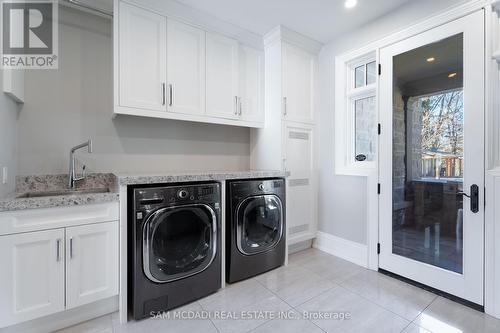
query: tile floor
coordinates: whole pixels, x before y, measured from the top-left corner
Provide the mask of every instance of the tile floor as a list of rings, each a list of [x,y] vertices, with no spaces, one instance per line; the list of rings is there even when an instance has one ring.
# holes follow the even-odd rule
[[[180,333],[243,332],[262,333],[266,332],[291,333],[351,332],[360,333],[364,332],[445,333],[496,333],[500,332],[500,321],[489,316],[402,282],[361,267],[314,249],[310,249],[291,255],[288,266],[230,286],[210,296],[176,310],[177,315],[211,314],[209,319],[154,318],[120,325],[117,313],[106,316],[63,330],[58,333],[128,333],[171,332]]]

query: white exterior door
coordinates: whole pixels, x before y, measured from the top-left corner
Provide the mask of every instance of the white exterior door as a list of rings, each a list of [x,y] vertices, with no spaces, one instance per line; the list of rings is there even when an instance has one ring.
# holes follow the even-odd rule
[[[379,264],[381,268],[475,303],[483,305],[484,245],[484,82],[484,12],[479,11],[470,15],[381,49],[380,58],[382,73],[380,77],[380,116],[381,127],[379,164],[381,191],[379,205],[379,230],[381,249]]]
[[[240,98],[240,115],[243,120],[255,122],[264,122],[264,55],[262,51],[243,46],[240,49],[239,63],[240,67],[239,76],[240,82],[239,86]]]
[[[315,61],[314,56],[294,46],[284,43],[282,48],[283,52],[283,114],[285,120],[307,123],[313,123],[313,108]]]
[[[290,123],[284,125],[284,144],[285,148],[284,165],[285,171],[289,171],[291,176],[287,178],[287,217],[288,243],[292,244],[311,238],[316,232],[315,213],[316,215],[316,202],[315,179],[313,169],[313,130],[312,126],[298,126]]]
[[[65,306],[64,297],[64,229],[53,230],[9,235],[0,237],[0,261],[2,265],[0,272],[0,327],[8,326],[58,312],[63,311]]]
[[[234,119],[239,118],[238,99],[238,41],[213,33],[206,33],[206,109],[208,115],[225,118]]]
[[[119,102],[120,106],[160,111],[166,111],[166,18],[157,14],[120,1],[119,14]]]
[[[167,31],[167,70],[168,84],[167,88],[168,102],[168,111],[189,114],[194,114],[201,115],[205,113],[205,31],[195,28],[195,27],[172,20],[168,20]]]
[[[66,273],[66,306],[68,309],[109,297],[113,296],[118,294],[118,222],[109,222],[96,224],[66,228],[66,256],[67,260]]]

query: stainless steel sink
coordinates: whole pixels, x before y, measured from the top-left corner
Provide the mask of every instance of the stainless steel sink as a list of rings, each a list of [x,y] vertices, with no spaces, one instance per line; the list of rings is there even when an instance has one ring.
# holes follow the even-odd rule
[[[52,196],[76,195],[81,194],[107,193],[110,192],[109,188],[97,188],[93,189],[70,190],[70,189],[65,190],[51,191],[38,191],[22,193],[16,196],[18,198],[32,198]]]

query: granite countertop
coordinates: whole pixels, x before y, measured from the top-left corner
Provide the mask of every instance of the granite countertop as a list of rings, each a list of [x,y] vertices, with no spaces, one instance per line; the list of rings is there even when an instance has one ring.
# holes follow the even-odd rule
[[[21,176],[16,177],[16,192],[5,198],[0,199],[0,212],[5,211],[11,211],[40,208],[44,208],[102,203],[109,202],[117,202],[119,199],[118,189],[116,185],[116,177],[112,174],[89,174],[85,180],[78,183],[76,192],[67,191],[68,175]],[[46,192],[49,195],[30,197],[26,197],[27,192],[33,194]],[[50,195],[50,192],[59,192],[57,191],[68,192],[61,195]],[[90,193],[85,193],[85,191],[90,191]]]
[[[115,174],[117,178],[118,185],[121,186],[145,184],[166,183],[201,181],[205,181],[214,180],[219,181],[236,179],[269,178],[287,177],[291,174],[289,172],[272,170],[251,170],[249,171],[218,171],[196,172],[172,172],[149,174],[137,174],[119,173]]]
[[[220,181],[237,179],[288,177],[290,172],[266,170],[257,170],[253,171],[218,171],[196,172],[170,172],[150,174],[104,173],[89,174],[85,180],[77,184],[77,191],[73,192],[67,190],[68,175],[22,176],[16,177],[16,193],[0,200],[0,212],[40,208],[93,204],[119,201],[119,186],[162,183],[170,183],[213,180]],[[26,197],[27,193],[40,194],[44,192],[42,196]],[[50,195],[50,192],[59,192],[57,191],[68,192],[57,195]]]

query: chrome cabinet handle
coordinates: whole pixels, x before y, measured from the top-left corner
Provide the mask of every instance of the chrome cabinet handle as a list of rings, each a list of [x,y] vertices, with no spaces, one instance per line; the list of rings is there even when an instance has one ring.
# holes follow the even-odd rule
[[[173,84],[169,84],[169,106],[172,106],[173,104]]]
[[[56,260],[58,263],[61,259],[60,252],[61,239],[57,239],[56,242]]]
[[[287,114],[287,97],[283,97],[283,115],[286,116]]]
[[[74,258],[73,257],[73,238],[70,238],[69,251],[70,259]]]
[[[238,96],[235,96],[234,112],[235,115],[238,115]]]
[[[166,93],[165,88],[166,88],[165,83],[162,83],[162,105],[165,105],[166,103],[166,95],[165,97]]]
[[[241,117],[242,113],[242,99],[243,98],[239,97],[239,114]]]

